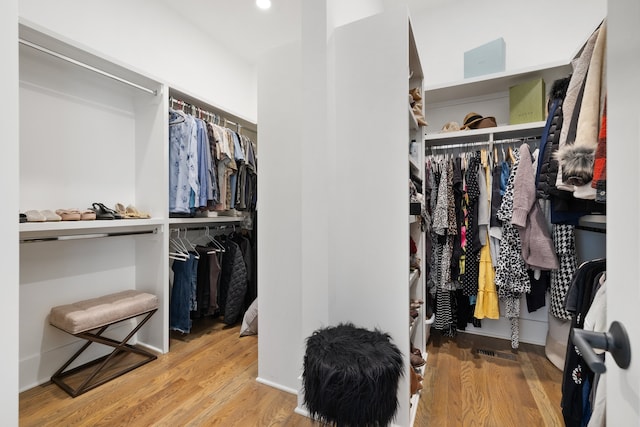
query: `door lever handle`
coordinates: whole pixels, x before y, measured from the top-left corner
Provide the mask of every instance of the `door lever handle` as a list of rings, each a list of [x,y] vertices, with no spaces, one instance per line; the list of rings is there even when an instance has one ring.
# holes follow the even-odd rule
[[[604,362],[593,350],[595,348],[610,352],[618,366],[623,369],[627,369],[630,363],[631,355],[631,351],[630,344],[626,330],[620,322],[613,321],[610,326],[608,332],[598,332],[588,331],[577,328],[572,328],[571,333],[572,342],[577,346],[585,361],[594,373],[603,373],[607,371]]]

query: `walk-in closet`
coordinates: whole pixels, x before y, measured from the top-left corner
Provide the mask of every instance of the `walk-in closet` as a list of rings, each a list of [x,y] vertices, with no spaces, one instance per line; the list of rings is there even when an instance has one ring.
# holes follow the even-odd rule
[[[636,186],[640,185],[638,126],[640,7],[633,1],[576,0],[530,4],[491,0],[484,4],[438,0],[188,1],[153,0],[100,2],[9,0],[0,19],[0,50],[4,66],[2,118],[5,141],[0,235],[6,245],[1,262],[6,279],[1,320],[6,327],[0,374],[0,419],[3,425],[139,425],[310,426],[322,421],[396,426],[483,425],[633,426],[640,417],[640,371],[636,356],[640,333],[633,315],[640,298],[636,288],[639,263]],[[317,351],[323,333],[352,328],[382,344],[328,341]],[[524,87],[535,88],[539,102],[529,117],[516,117],[513,106]],[[54,379],[67,367],[82,393],[73,395]],[[153,299],[147,309],[115,297],[126,291]],[[493,63],[472,62],[478,53],[500,57]],[[154,356],[135,365],[145,351]],[[87,362],[97,370],[84,377]]]

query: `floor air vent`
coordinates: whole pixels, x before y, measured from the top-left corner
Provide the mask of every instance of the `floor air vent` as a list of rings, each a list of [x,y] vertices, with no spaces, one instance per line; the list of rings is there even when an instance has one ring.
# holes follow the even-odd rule
[[[492,357],[496,357],[514,361],[516,361],[516,355],[511,353],[501,352],[496,351],[487,349],[476,349],[475,352],[476,354],[481,355]]]

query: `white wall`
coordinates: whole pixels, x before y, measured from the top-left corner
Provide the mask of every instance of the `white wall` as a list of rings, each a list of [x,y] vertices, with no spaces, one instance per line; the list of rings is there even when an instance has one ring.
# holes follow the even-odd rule
[[[640,271],[640,228],[636,219],[639,206],[639,194],[637,188],[640,181],[640,109],[638,103],[640,92],[640,55],[640,29],[638,25],[640,13],[640,4],[635,0],[611,1],[607,26],[607,83],[608,87],[607,124],[607,244],[608,252],[607,263],[607,322],[618,321],[625,325],[631,345],[631,364],[627,370],[619,369],[610,354],[606,355],[606,374],[607,426],[637,426],[640,417],[640,326],[637,316],[640,299],[639,275]]]
[[[19,288],[18,257],[18,168],[19,161],[18,150],[18,62],[17,23],[16,19],[18,7],[17,0],[3,1],[3,10],[0,16],[0,55],[3,59],[3,77],[0,81],[0,91],[3,95],[4,102],[0,104],[0,121],[3,131],[3,165],[0,169],[0,180],[3,184],[0,193],[3,207],[0,211],[0,240],[3,246],[3,254],[0,258],[0,271],[2,271],[2,306],[0,310],[0,324],[4,325],[3,332],[3,349],[0,355],[0,424],[5,426],[18,425],[18,356],[19,338],[18,317],[18,292]]]
[[[313,100],[303,100],[300,91],[302,86],[301,57],[301,47],[298,42],[274,50],[259,62],[259,89],[260,143],[258,147],[260,174],[258,182],[258,302],[260,317],[260,332],[258,336],[258,381],[293,393],[297,393],[297,376],[301,365],[299,357],[303,350],[301,326],[302,312],[301,300],[303,279],[302,274],[302,193],[303,189],[301,156],[303,137],[302,117],[305,103]]]
[[[506,70],[516,70],[559,61],[566,61],[572,57],[606,14],[606,0],[545,0],[531,1],[497,0],[481,1],[462,0],[437,3],[436,7],[423,9],[411,15],[425,76],[426,87],[462,80],[464,76],[464,52],[501,37],[506,41]]]
[[[20,0],[19,18],[29,21],[85,46],[149,76],[163,81],[208,103],[254,123],[257,121],[257,79],[255,67],[212,42],[210,37],[179,19],[162,3],[151,0],[111,0],[107,2],[95,2],[71,0],[48,1],[44,0]]]

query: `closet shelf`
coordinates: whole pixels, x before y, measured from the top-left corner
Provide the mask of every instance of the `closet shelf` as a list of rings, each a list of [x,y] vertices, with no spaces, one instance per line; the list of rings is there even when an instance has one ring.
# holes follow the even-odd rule
[[[512,125],[507,125],[489,128],[440,133],[428,134],[424,137],[428,146],[449,145],[455,143],[464,143],[485,141],[492,140],[501,140],[514,138],[537,137],[541,135],[546,122],[543,121]]]
[[[20,240],[41,238],[44,239],[61,236],[76,236],[84,234],[103,234],[116,233],[120,234],[130,232],[134,233],[153,230],[164,224],[164,219],[134,219],[112,220],[72,221],[46,222],[29,222],[20,224]]]
[[[598,215],[594,214],[595,215],[587,215],[580,217],[579,222],[579,226],[591,228],[600,230],[606,230],[606,215],[601,215],[603,214]]]
[[[411,408],[410,415],[411,425],[415,425],[415,420],[416,418],[418,405],[422,390],[418,390],[415,394],[411,396]],[[426,369],[426,363],[417,369],[418,374],[424,378]],[[422,357],[426,362],[428,356],[426,352],[422,352]],[[425,384],[423,379],[423,386]],[[413,367],[409,368],[413,370]]]
[[[443,102],[453,99],[459,99],[477,97],[503,91],[507,88],[513,85],[518,84],[528,79],[537,77],[542,74],[551,73],[555,74],[562,73],[567,75],[571,73],[571,68],[570,61],[560,61],[537,66],[513,70],[497,73],[440,84],[428,86],[425,91],[425,99],[431,104]]]

